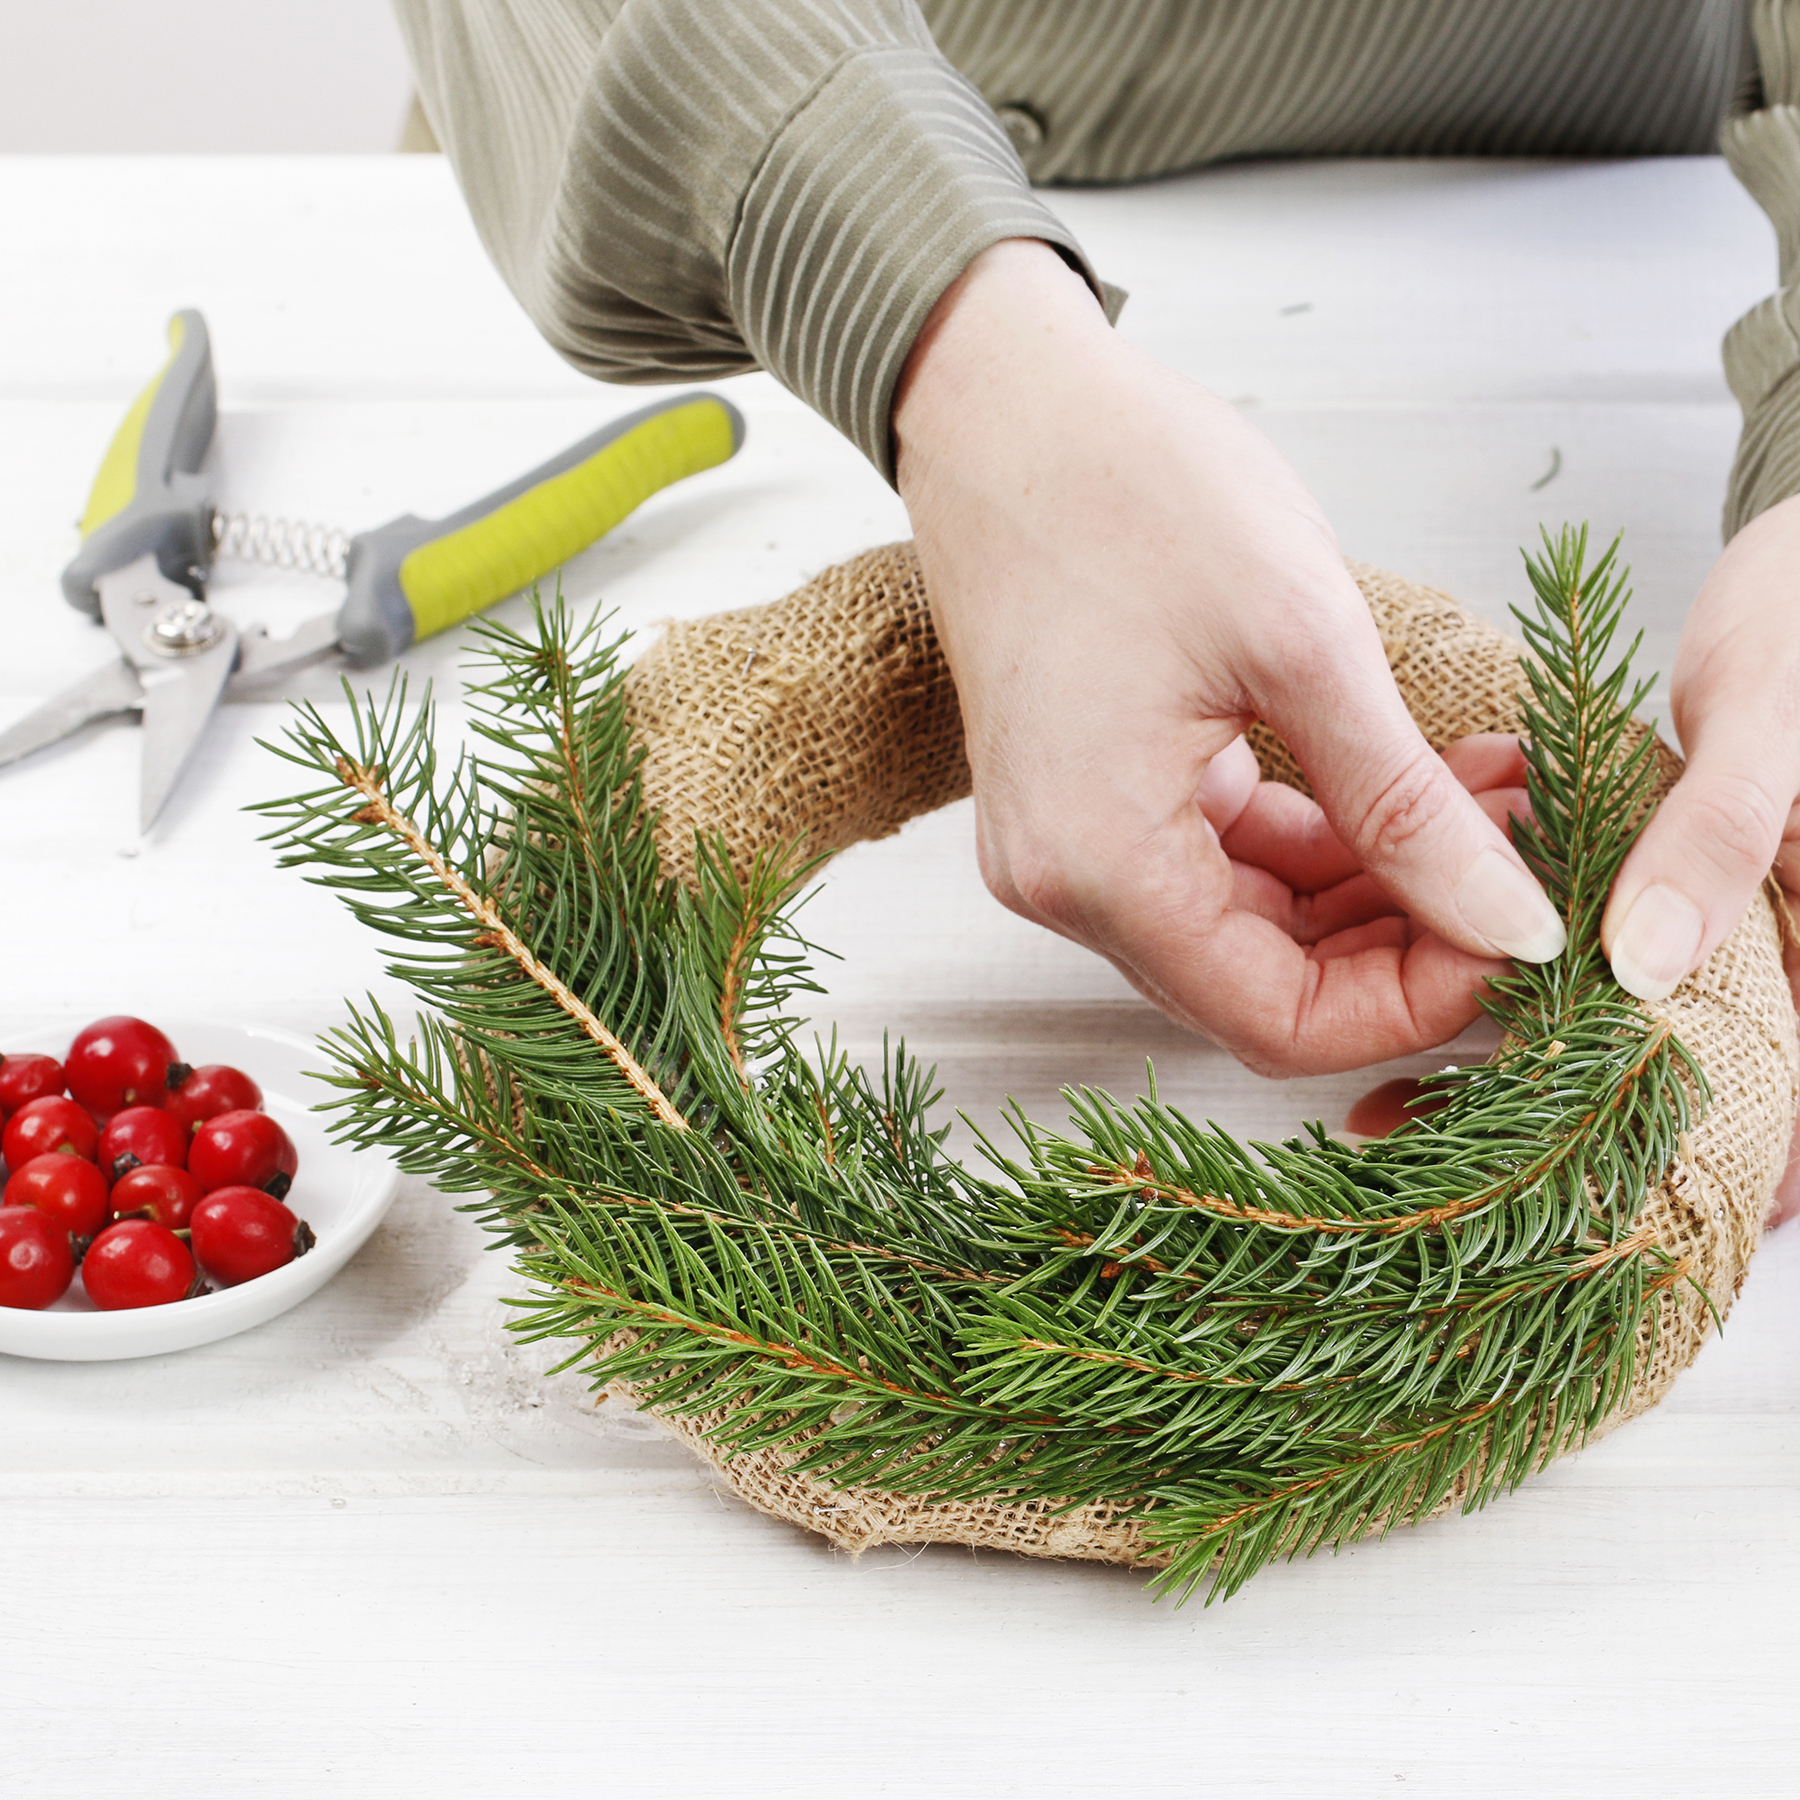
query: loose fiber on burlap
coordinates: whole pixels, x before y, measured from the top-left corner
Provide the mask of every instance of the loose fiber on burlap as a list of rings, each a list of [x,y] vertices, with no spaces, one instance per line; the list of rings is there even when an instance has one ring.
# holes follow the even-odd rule
[[[663,814],[658,843],[666,868],[691,875],[694,831],[722,832],[740,867],[764,845],[803,834],[817,852],[891,834],[910,818],[970,792],[956,694],[933,631],[922,577],[910,543],[881,547],[830,570],[782,601],[673,626],[632,669],[627,686],[629,716],[646,753],[645,792]],[[1690,1259],[1691,1272],[1723,1314],[1738,1293],[1786,1156],[1800,1084],[1800,1056],[1775,915],[1761,896],[1731,936],[1654,1014],[1668,1021],[1705,1070],[1714,1099],[1643,1215],[1667,1251]],[[1092,1505],[1053,1517],[1048,1503],[934,1503],[861,1488],[838,1491],[793,1470],[779,1451],[742,1455],[721,1464],[725,1480],[751,1504],[855,1550],[882,1543],[957,1542],[1052,1556],[1127,1562],[1144,1560],[1142,1534],[1119,1508]],[[1443,595],[1366,565],[1353,564],[1400,690],[1426,738],[1437,748],[1473,732],[1516,729],[1521,646]],[[1614,1424],[1655,1404],[1713,1329],[1706,1301],[1685,1282],[1664,1294],[1656,1342]],[[1251,737],[1267,776],[1304,786],[1284,746],[1259,726]],[[700,1455],[718,1461],[703,1435],[716,1416],[665,1419]],[[1674,783],[1680,760],[1660,748],[1658,796]]]

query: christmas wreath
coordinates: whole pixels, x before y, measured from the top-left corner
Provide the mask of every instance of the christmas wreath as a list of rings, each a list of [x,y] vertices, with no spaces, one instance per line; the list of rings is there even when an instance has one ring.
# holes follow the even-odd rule
[[[1427,733],[1524,727],[1533,818],[1514,837],[1568,921],[1567,952],[1499,982],[1488,1005],[1504,1035],[1494,1059],[1433,1078],[1442,1108],[1359,1150],[1317,1128],[1281,1144],[1242,1143],[1159,1099],[1070,1090],[1068,1123],[1052,1130],[1014,1110],[971,1168],[944,1154],[931,1072],[899,1046],[873,1071],[797,1038],[796,998],[814,989],[790,902],[822,855],[966,788],[954,702],[905,545],[831,572],[791,601],[678,629],[628,672],[600,626],[544,603],[529,634],[487,624],[470,697],[476,748],[440,764],[429,699],[361,698],[342,736],[304,706],[280,752],[321,779],[306,794],[265,805],[279,850],[400,946],[393,967],[426,1004],[411,1036],[371,1001],[326,1038],[337,1135],[384,1148],[483,1217],[529,1284],[514,1329],[570,1343],[567,1363],[625,1388],[716,1461],[749,1499],[848,1544],[941,1538],[1151,1565],[1162,1589],[1227,1596],[1267,1562],[1486,1500],[1657,1397],[1731,1301],[1756,1237],[1793,1117],[1797,1057],[1773,916],[1763,904],[1668,1004],[1647,1011],[1613,983],[1597,937],[1609,881],[1675,761],[1631,715],[1643,696],[1614,645],[1626,593],[1611,550],[1587,567],[1585,534],[1564,532],[1530,567],[1529,658],[1442,598],[1362,570],[1404,692],[1427,714],[1448,677],[1461,698]]]

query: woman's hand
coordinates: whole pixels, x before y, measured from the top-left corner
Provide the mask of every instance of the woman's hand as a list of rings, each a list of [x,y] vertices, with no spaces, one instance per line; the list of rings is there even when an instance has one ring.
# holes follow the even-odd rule
[[[1793,918],[1800,918],[1800,609],[1800,499],[1788,499],[1754,520],[1732,540],[1700,591],[1683,632],[1672,681],[1672,717],[1688,759],[1686,769],[1629,854],[1615,882],[1601,935],[1619,983],[1644,1000],[1662,999],[1723,941],[1773,868]],[[1800,1165],[1791,1153],[1774,1223],[1800,1212]],[[1800,959],[1790,938],[1785,950],[1789,977],[1800,993]]]
[[[1269,1074],[1336,1070],[1415,1051],[1452,1037],[1477,1015],[1476,992],[1509,955],[1542,961],[1561,950],[1563,925],[1503,831],[1417,732],[1393,684],[1368,610],[1318,509],[1279,453],[1229,406],[1116,338],[1082,281],[1045,245],[1015,240],[986,251],[943,298],[912,354],[895,410],[900,486],[911,512],[939,633],[958,685],[975,784],[980,858],[987,885],[1007,906],[1104,954],[1165,1011]],[[1259,781],[1242,732],[1265,719],[1292,747],[1320,802]],[[1499,791],[1494,763],[1471,778]],[[1493,752],[1513,772],[1517,746]]]

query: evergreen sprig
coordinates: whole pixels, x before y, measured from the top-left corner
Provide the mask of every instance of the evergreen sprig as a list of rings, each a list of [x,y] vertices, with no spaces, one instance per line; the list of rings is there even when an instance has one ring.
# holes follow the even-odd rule
[[[1683,1275],[1639,1218],[1705,1085],[1689,1056],[1612,982],[1597,936],[1605,893],[1649,803],[1651,738],[1631,722],[1630,651],[1606,667],[1627,594],[1612,548],[1587,568],[1585,533],[1563,532],[1530,567],[1529,822],[1514,836],[1570,925],[1566,952],[1496,983],[1488,1006],[1506,1035],[1495,1060],[1433,1078],[1442,1108],[1358,1152],[1315,1128],[1281,1144],[1243,1144],[1148,1095],[1128,1104],[1082,1089],[1061,1132],[1014,1114],[985,1174],[944,1155],[932,1076],[899,1047],[872,1076],[831,1045],[808,1053],[795,1043],[794,996],[814,990],[787,903],[810,869],[799,846],[770,846],[741,880],[720,846],[701,845],[693,892],[658,868],[617,651],[558,603],[539,607],[531,635],[483,624],[486,675],[471,689],[478,747],[442,765],[429,700],[358,700],[347,739],[305,706],[280,752],[323,784],[267,807],[280,853],[399,946],[392,968],[427,1004],[410,1038],[372,1001],[329,1036],[335,1132],[460,1195],[514,1253],[531,1290],[515,1327],[530,1339],[565,1339],[596,1382],[625,1378],[657,1409],[720,1415],[710,1433],[725,1456],[780,1446],[819,1479],[919,1496],[1124,1503],[1169,1558],[1160,1585],[1227,1596],[1267,1561],[1417,1519],[1452,1497],[1474,1508],[1589,1434],[1627,1395],[1659,1296]]]

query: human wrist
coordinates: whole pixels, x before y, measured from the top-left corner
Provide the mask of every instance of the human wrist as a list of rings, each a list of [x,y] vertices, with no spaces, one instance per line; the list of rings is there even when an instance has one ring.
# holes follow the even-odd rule
[[[892,421],[897,456],[895,481],[910,504],[927,479],[927,469],[940,456],[972,444],[981,426],[1005,426],[1016,393],[1064,358],[1096,353],[1115,340],[1094,291],[1049,243],[1034,239],[1006,239],[982,251],[940,297],[913,344],[896,387]]]

